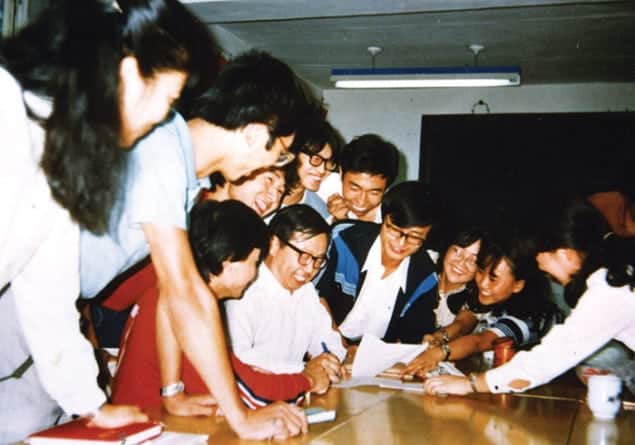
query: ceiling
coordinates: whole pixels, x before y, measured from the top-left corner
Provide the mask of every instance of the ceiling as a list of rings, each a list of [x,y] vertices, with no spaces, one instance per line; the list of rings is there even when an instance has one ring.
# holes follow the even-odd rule
[[[250,48],[264,49],[288,63],[304,78],[320,88],[330,88],[330,71],[334,68],[372,67],[372,59],[367,50],[367,46],[379,46],[384,49],[375,59],[375,67],[466,66],[476,62],[467,45],[481,43],[485,48],[478,57],[478,65],[520,65],[522,84],[598,82],[635,82],[635,1],[561,0],[529,1],[469,0],[311,0],[258,0],[254,1],[184,0],[193,11],[211,27],[226,54],[231,56]]]

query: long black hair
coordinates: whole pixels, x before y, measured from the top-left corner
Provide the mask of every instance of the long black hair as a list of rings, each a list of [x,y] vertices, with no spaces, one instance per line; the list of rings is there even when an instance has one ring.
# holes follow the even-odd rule
[[[103,233],[109,226],[112,210],[121,190],[126,173],[127,153],[120,148],[121,117],[119,105],[119,64],[125,56],[135,56],[142,76],[148,79],[161,70],[175,70],[191,74],[189,87],[204,79],[213,78],[217,61],[215,46],[207,28],[176,0],[121,0],[117,2],[93,0],[58,0],[14,37],[3,41],[0,46],[2,63],[24,89],[52,100],[52,113],[48,116],[38,116],[26,107],[30,115],[40,120],[46,132],[44,152],[41,162],[53,196],[81,226],[96,233]]]
[[[538,251],[553,251],[559,248],[569,248],[578,252],[583,257],[583,263],[581,269],[565,287],[565,300],[573,308],[586,289],[586,281],[589,275],[603,267],[607,269],[606,282],[613,287],[629,286],[632,290],[635,286],[635,238],[622,238],[609,231],[608,225],[601,214],[590,204],[580,197],[568,198],[549,209],[548,217],[539,236],[540,242],[538,246]]]

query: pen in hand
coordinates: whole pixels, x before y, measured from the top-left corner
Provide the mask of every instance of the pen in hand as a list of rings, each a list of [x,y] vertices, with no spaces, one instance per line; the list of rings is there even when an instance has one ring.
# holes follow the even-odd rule
[[[332,354],[331,353],[328,347],[324,341],[321,341],[321,345],[322,347],[323,353],[330,354]],[[336,372],[336,375],[338,379],[341,378],[340,371]]]

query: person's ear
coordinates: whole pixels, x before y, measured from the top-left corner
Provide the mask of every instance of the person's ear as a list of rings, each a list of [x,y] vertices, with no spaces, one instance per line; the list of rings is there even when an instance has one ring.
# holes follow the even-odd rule
[[[281,246],[279,245],[281,244],[279,238],[276,236],[272,236],[270,241],[269,250],[269,256],[273,256],[279,251]]]
[[[123,101],[127,103],[135,103],[143,93],[144,81],[141,75],[137,59],[132,56],[126,56],[121,61],[119,65],[120,87]]]
[[[258,150],[264,150],[269,140],[269,131],[268,127],[264,124],[260,123],[248,123],[242,130],[247,144],[250,148]]]
[[[525,280],[516,280],[512,288],[512,292],[514,293],[518,293],[524,289],[525,285]]]

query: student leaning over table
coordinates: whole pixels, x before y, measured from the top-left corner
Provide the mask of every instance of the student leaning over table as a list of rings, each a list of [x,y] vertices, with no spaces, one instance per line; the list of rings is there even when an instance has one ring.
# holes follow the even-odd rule
[[[94,414],[93,423],[103,426],[114,426],[146,418],[135,408],[110,405],[96,383],[97,370],[92,349],[80,332],[75,301],[79,292],[79,226],[98,233],[104,231],[113,216],[113,207],[126,173],[128,148],[166,116],[190,74],[194,80],[214,76],[212,41],[207,28],[175,0],[101,2],[94,0],[56,1],[20,33],[0,43],[0,133],[3,142],[0,152],[0,291],[2,342],[0,365],[0,442],[19,440],[35,430],[50,426],[64,414]]]
[[[548,281],[537,269],[531,252],[524,247],[516,232],[505,228],[510,222],[497,229],[492,228],[490,234],[484,238],[477,260],[476,281],[478,292],[470,295],[455,321],[446,328],[451,332],[468,331],[464,334],[453,337],[451,341],[433,344],[407,365],[402,372],[403,376],[416,374],[423,378],[443,360],[459,360],[474,354],[492,350],[497,339],[503,337],[511,337],[516,347],[535,342],[543,336],[562,317],[556,306],[551,302]]]
[[[119,364],[114,383],[112,399],[118,403],[132,403],[144,408],[159,407],[165,402],[187,397],[192,404],[208,408],[207,414],[202,410],[173,413],[179,415],[212,415],[216,404],[211,392],[187,358],[181,354],[176,357],[175,368],[179,367],[179,374],[171,377],[171,381],[183,383],[172,385],[172,389],[162,389],[162,379],[157,347],[165,347],[156,343],[158,289],[156,275],[151,263],[138,279],[146,286],[121,286],[134,294],[138,292],[120,345]],[[256,213],[237,201],[229,200],[224,202],[206,201],[198,203],[191,212],[191,223],[188,236],[198,269],[215,299],[241,298],[244,290],[257,275],[258,265],[268,252],[269,236],[266,226]],[[284,400],[302,397],[308,388],[307,380],[301,376],[277,376],[256,372],[232,355],[232,361],[243,401],[261,406],[258,397],[270,400]],[[166,403],[169,412],[171,405]]]
[[[463,378],[445,376],[432,378],[425,382],[424,387],[427,393],[466,394],[472,392],[495,392],[523,391],[548,382],[575,365],[613,339],[623,342],[630,350],[635,350],[635,248],[633,240],[622,239],[612,234],[604,236],[604,223],[598,213],[588,204],[575,200],[544,214],[550,219],[538,240],[542,243],[536,258],[540,269],[548,273],[563,285],[572,285],[577,280],[586,278],[586,287],[573,310],[562,325],[555,326],[542,340],[541,344],[526,352],[518,352],[510,362],[485,373]],[[582,269],[593,272],[587,278],[587,274],[575,277]]]
[[[101,237],[83,231],[81,241],[81,284],[83,297],[93,297],[119,274],[150,254],[158,278],[160,294],[158,303],[162,326],[156,335],[175,337],[172,342],[165,340],[162,344],[175,344],[183,350],[214,395],[233,430],[243,438],[259,438],[299,433],[303,419],[282,426],[272,420],[281,417],[276,413],[281,410],[292,417],[296,414],[285,405],[270,406],[258,411],[247,410],[240,401],[231,370],[218,304],[196,270],[187,238],[187,213],[212,172],[218,171],[228,180],[233,181],[264,167],[286,163],[293,157],[286,151],[312,103],[300,80],[286,64],[264,52],[250,51],[235,58],[225,65],[211,88],[190,103],[187,123],[178,112],[142,140],[132,154],[130,178],[126,185],[125,198],[120,201],[121,220]],[[168,366],[171,361],[161,359],[159,364]],[[164,386],[174,383],[166,380]]]
[[[281,209],[270,222],[271,241],[269,253],[259,271],[258,279],[246,290],[244,298],[225,302],[227,326],[233,353],[242,361],[257,369],[278,374],[302,373],[310,382],[310,391],[321,394],[327,391],[331,382],[338,382],[341,375],[341,362],[346,354],[340,334],[333,328],[330,316],[320,301],[312,280],[327,260],[326,252],[329,241],[330,227],[317,211],[306,205],[298,204]],[[304,356],[309,355],[309,360],[305,363]]]

